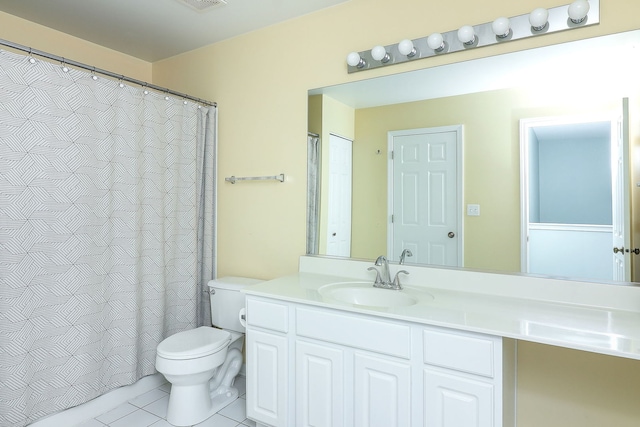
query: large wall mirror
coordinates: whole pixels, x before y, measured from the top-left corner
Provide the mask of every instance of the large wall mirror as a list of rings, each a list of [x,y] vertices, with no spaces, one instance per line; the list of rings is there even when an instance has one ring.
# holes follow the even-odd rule
[[[398,263],[404,251],[404,262],[469,268],[499,272],[530,273],[614,283],[640,281],[635,264],[639,265],[640,223],[631,212],[640,212],[640,31],[634,31],[310,90],[309,95],[310,169],[308,253],[373,260],[381,254]],[[605,267],[597,274],[585,273],[581,265],[593,265],[595,260]]]

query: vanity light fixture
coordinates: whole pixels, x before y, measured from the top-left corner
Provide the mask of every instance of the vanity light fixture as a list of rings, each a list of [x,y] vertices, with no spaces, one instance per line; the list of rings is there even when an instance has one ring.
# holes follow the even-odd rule
[[[417,51],[412,41],[408,39],[404,39],[398,43],[398,51],[403,55],[409,58],[410,58],[414,57],[417,53]]]
[[[471,46],[475,44],[476,38],[475,32],[472,26],[467,25],[460,27],[457,33],[458,40],[465,46]]]
[[[434,33],[430,35],[429,35],[427,39],[427,43],[428,47],[434,51],[439,53],[444,51],[446,46],[445,47],[444,39],[441,33]]]
[[[548,24],[549,11],[544,8],[535,8],[529,15],[529,21],[533,30],[536,31],[542,31]]]
[[[579,24],[583,22],[586,18],[590,8],[589,2],[586,0],[577,0],[569,5],[568,12],[569,19],[575,24]]]
[[[505,17],[500,17],[492,22],[492,30],[494,34],[495,34],[497,38],[502,39],[506,38],[510,35],[511,31],[511,26],[509,18]]]
[[[383,63],[387,63],[390,59],[390,55],[389,54],[383,46],[379,45],[378,45],[371,49],[371,55],[374,60],[379,61]]]
[[[481,24],[463,26],[456,30],[441,33],[435,32],[428,36],[412,39],[405,39],[397,43],[385,46],[380,45],[360,52],[351,52],[347,57],[348,73],[371,69],[460,51],[537,36],[599,24],[600,20],[600,0],[569,0],[573,3],[551,8],[537,8],[529,13],[510,17],[499,17],[493,21]]]

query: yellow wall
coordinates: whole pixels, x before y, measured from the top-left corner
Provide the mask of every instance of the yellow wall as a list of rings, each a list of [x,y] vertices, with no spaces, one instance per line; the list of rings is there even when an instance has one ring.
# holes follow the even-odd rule
[[[455,0],[444,2],[426,2],[419,0],[350,0],[344,4],[156,63],[153,68],[154,83],[217,101],[220,107],[219,190],[219,275],[233,274],[270,278],[296,271],[298,257],[305,252],[305,198],[307,110],[307,93],[309,89],[473,58],[634,29],[639,26],[637,19],[640,7],[636,0],[601,0],[601,24],[597,26],[432,58],[350,75],[346,71],[345,58],[348,51],[369,49],[376,44],[391,44],[403,38],[423,37],[431,31],[448,31],[468,23],[473,24],[492,21],[497,13],[511,16],[526,13],[536,7],[551,7],[566,3],[558,0],[526,0],[515,2],[486,0],[480,8],[475,0]],[[518,427],[603,426],[602,419],[608,420],[607,425],[622,427],[637,425],[638,414],[635,402],[640,401],[640,388],[630,382],[599,382],[600,366],[608,363],[622,370],[640,371],[640,362],[614,359],[528,344],[520,347],[519,357],[521,364],[518,374],[523,378],[544,378],[549,367],[570,365],[576,353],[582,360],[570,375],[554,368],[552,385],[573,382],[576,386],[570,394],[547,390],[548,382],[524,381],[518,387]],[[235,174],[271,174],[286,173],[289,179],[285,184],[234,186],[224,185],[220,178]],[[575,412],[577,403],[596,416],[585,421]],[[553,403],[534,396],[554,395]]]
[[[152,83],[219,102],[219,171],[218,266],[220,275],[232,274],[265,278],[271,278],[296,271],[298,258],[305,251],[307,89],[517,50],[638,28],[640,5],[636,0],[601,0],[601,25],[573,31],[558,33],[350,75],[346,74],[345,57],[349,51],[370,49],[374,44],[391,44],[403,38],[421,37],[432,31],[449,31],[462,25],[489,22],[499,13],[508,16],[523,14],[536,7],[551,7],[567,3],[560,0],[484,1],[480,7],[476,0],[452,0],[444,2],[427,2],[420,0],[351,0],[347,3],[152,64]],[[638,425],[639,380],[640,362],[520,342],[519,350],[518,427],[598,427],[602,426],[633,427]],[[0,13],[0,37],[142,80],[148,80],[150,64]],[[284,184],[261,182],[230,186],[222,178],[232,175],[271,175],[284,172],[288,179]]]
[[[43,51],[112,72],[146,82],[152,82],[152,64],[147,62],[69,35],[2,12],[0,12],[0,38],[37,50]]]
[[[348,75],[346,71],[345,56],[350,50],[365,50],[376,44],[390,44],[404,37],[414,38],[426,35],[428,31],[449,31],[463,24],[489,22],[497,12],[509,16],[526,13],[536,6],[554,7],[564,3],[557,0],[531,0],[507,3],[497,0],[487,0],[480,9],[473,0],[457,0],[433,4],[417,0],[382,1],[378,0],[351,0],[346,3],[155,63],[153,67],[153,83],[219,102],[219,128],[219,238],[218,271],[220,275],[231,274],[270,278],[296,271],[298,258],[305,250],[305,205],[307,89],[516,50],[628,30],[638,26],[631,12],[640,8],[635,0],[606,0],[601,3],[601,25],[537,37]],[[270,175],[283,172],[287,175],[287,183],[248,183],[241,186],[224,184],[223,177],[233,175]]]

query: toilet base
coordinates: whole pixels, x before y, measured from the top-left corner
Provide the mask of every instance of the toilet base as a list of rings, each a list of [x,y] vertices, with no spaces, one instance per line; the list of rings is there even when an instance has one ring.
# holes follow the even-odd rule
[[[172,383],[169,399],[166,421],[175,426],[183,427],[197,424],[210,417],[233,401],[238,398],[238,390],[231,386],[242,365],[242,354],[238,348],[230,348],[227,353],[225,361],[216,371],[212,379],[202,383],[183,385]]]
[[[197,390],[192,387],[185,388],[172,386],[167,414],[167,422],[175,426],[182,427],[197,424],[207,419],[238,398],[238,390],[234,387],[219,386],[216,390],[209,392],[209,384],[205,383],[206,390]],[[206,401],[200,401],[202,396],[207,397]]]

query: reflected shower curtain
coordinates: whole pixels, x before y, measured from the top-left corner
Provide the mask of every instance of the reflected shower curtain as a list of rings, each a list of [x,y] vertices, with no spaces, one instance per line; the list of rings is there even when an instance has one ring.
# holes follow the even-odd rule
[[[318,136],[309,134],[307,141],[307,171],[308,175],[307,182],[307,235],[306,254],[317,254],[319,250],[319,221],[320,199],[320,139]]]
[[[141,377],[154,373],[156,346],[165,336],[206,323],[209,315],[206,283],[214,274],[214,168],[216,108],[206,108],[102,78],[77,70],[65,71],[57,65],[0,50],[0,426],[22,426],[51,413],[83,403],[111,389],[132,383]]]

